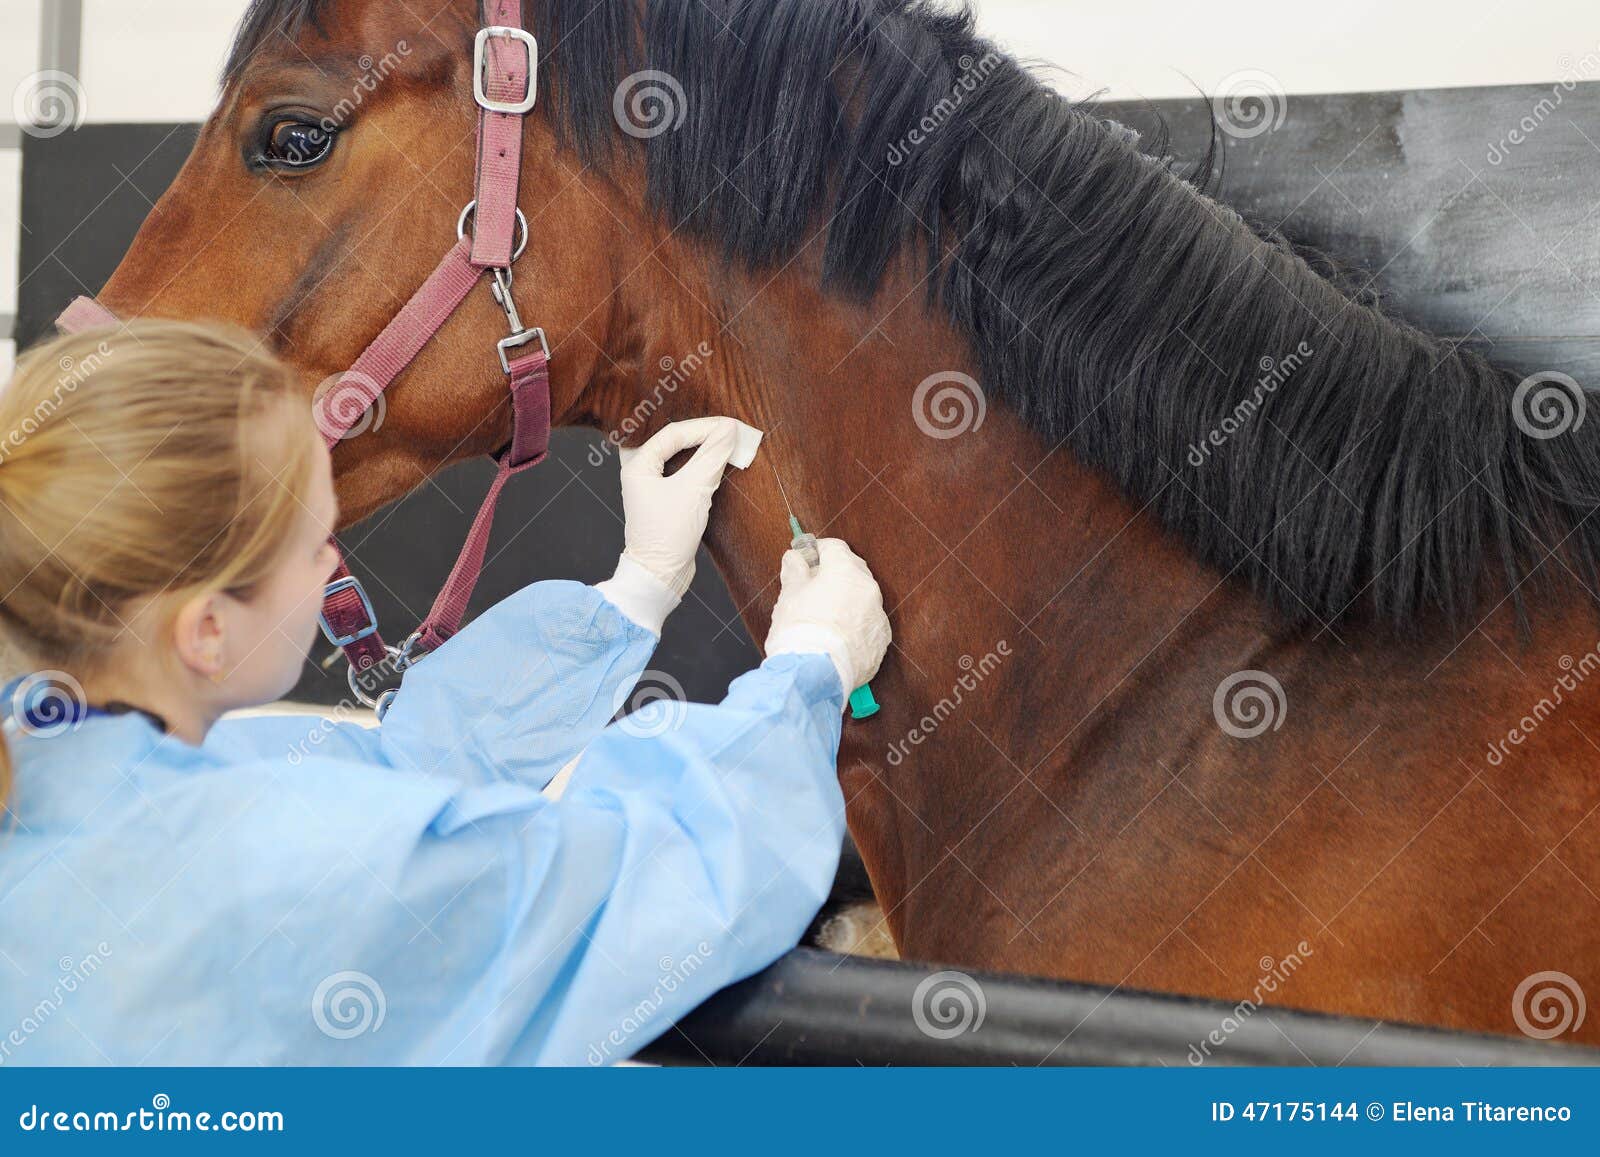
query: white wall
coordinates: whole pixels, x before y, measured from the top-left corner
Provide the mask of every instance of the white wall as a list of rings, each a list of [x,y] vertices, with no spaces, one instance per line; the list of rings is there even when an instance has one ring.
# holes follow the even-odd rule
[[[1226,88],[1238,72],[1264,72],[1283,93],[1550,82],[1568,78],[1599,80],[1580,64],[1600,51],[1600,7],[1591,0],[1528,0],[1519,4],[1462,4],[1454,0],[1292,0],[1241,10],[1187,0],[1128,0],[1095,6],[1074,0],[974,0],[982,29],[1009,51],[1058,66],[1052,82],[1077,97],[1105,88],[1110,98],[1183,96]],[[88,119],[99,122],[201,120],[213,106],[220,63],[246,0],[85,0],[81,75]],[[0,95],[17,92],[37,69],[41,0],[0,0]],[[18,168],[15,150],[0,149],[0,314],[15,313],[18,212]],[[0,342],[0,373],[9,367],[8,343]],[[0,105],[0,123],[12,120],[11,111]]]
[[[245,0],[84,0],[83,82],[90,97],[90,117],[97,121],[134,122],[199,121],[214,108],[219,74],[234,31],[247,5]]]
[[[39,22],[41,6],[38,0],[0,0],[0,29],[4,30],[0,40],[0,85],[4,85],[0,95],[10,96],[21,78],[36,70],[39,53]],[[0,107],[0,121],[10,121],[13,117],[8,103]]]
[[[1290,0],[1243,11],[1187,0],[1121,0],[1116,4],[1089,5],[1073,0],[974,0],[982,28],[1009,50],[1073,70],[1056,81],[1075,95],[1108,85],[1111,97],[1191,95],[1196,83],[1210,92],[1229,74],[1246,69],[1268,71],[1288,93],[1540,82],[1560,80],[1574,61],[1600,47],[1600,9],[1590,0],[1531,0],[1518,4],[1462,4],[1457,0]],[[97,121],[171,121],[203,118],[213,105],[217,72],[246,0],[84,0],[83,78],[91,118]],[[0,0],[0,27],[6,31],[0,54],[0,84],[7,93],[36,66],[39,0]]]
[[[1198,87],[1211,94],[1233,73],[1253,69],[1271,74],[1286,93],[1301,93],[1554,82],[1600,44],[1600,8],[1590,0],[1530,0],[1516,4],[1427,0],[1291,0],[1240,7],[1183,0],[1121,0],[1114,4],[1089,5],[1069,0],[977,0],[981,27],[1018,55],[1040,58],[1079,74],[1059,80],[1057,85],[1079,97],[1108,86],[1110,98],[1192,96]]]

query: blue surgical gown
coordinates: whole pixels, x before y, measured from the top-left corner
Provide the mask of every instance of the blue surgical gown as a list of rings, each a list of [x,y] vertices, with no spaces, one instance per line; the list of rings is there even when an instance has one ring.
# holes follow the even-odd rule
[[[832,662],[820,655],[779,655],[734,682],[720,706],[664,703],[642,717],[606,726],[658,642],[590,586],[549,581],[532,586],[487,612],[410,671],[380,728],[302,718],[221,720],[199,748],[162,734],[141,715],[92,716],[62,735],[9,733],[17,774],[10,823],[0,835],[0,1064],[176,1065],[603,1064],[629,1057],[716,990],[761,968],[794,945],[830,891],[845,823],[836,765],[844,693]],[[540,790],[583,751],[564,798],[550,801]]]

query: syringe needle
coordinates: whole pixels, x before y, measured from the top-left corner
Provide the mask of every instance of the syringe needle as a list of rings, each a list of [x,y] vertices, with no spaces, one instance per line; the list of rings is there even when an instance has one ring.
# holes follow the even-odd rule
[[[780,493],[780,497],[784,504],[790,519],[792,523],[795,517],[793,509],[788,497],[776,464],[769,454],[769,461]]]

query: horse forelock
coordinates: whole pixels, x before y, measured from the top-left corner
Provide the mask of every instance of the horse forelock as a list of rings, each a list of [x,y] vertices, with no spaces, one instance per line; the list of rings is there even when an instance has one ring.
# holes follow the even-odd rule
[[[292,41],[298,38],[308,26],[318,30],[335,0],[252,0],[242,18],[223,70],[222,82],[226,84],[238,75],[272,41],[282,38]]]

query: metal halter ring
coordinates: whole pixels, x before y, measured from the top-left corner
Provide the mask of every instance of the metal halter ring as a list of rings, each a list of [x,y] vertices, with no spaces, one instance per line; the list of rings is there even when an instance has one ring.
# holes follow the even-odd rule
[[[515,211],[517,221],[520,228],[520,241],[512,256],[513,261],[519,259],[525,251],[529,242],[529,223],[523,212],[518,207]],[[458,241],[467,237],[467,221],[474,213],[477,202],[475,198],[465,206],[458,221]]]
[[[359,671],[353,663],[347,666],[347,681],[351,691],[358,701],[369,708],[376,709],[380,702],[389,691],[379,692],[375,698],[360,682],[361,677],[376,668],[370,667]],[[401,655],[400,649],[391,646],[386,646],[387,659],[398,668]]]
[[[419,628],[410,635],[400,646],[396,658],[396,667],[402,674],[426,655],[426,651],[422,654],[414,654],[415,649],[422,637],[423,631]]]
[[[379,713],[380,720],[397,694],[398,688],[390,688],[373,695],[360,683],[361,676],[373,671],[372,667],[360,671],[351,663],[347,668],[347,681],[352,692],[359,702]],[[386,662],[400,677],[423,656],[414,654],[414,650],[420,640],[422,632],[418,629],[400,647],[386,646]]]

